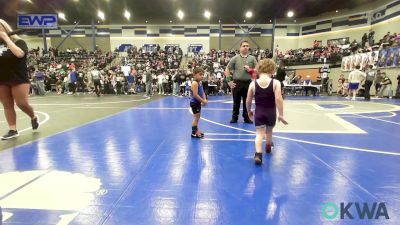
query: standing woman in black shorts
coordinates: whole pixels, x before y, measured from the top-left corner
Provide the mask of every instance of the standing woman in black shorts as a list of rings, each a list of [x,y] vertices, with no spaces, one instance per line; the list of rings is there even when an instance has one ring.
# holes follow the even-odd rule
[[[33,130],[37,129],[39,125],[37,116],[35,116],[33,109],[29,104],[28,100],[28,96],[30,85],[27,68],[27,58],[28,48],[26,42],[16,35],[8,35],[12,30],[9,24],[0,18],[0,100],[3,106],[5,115],[9,128],[8,133],[3,136],[2,140],[13,138],[19,136],[16,127],[16,112],[14,108],[14,103],[25,113],[31,118],[31,124]]]

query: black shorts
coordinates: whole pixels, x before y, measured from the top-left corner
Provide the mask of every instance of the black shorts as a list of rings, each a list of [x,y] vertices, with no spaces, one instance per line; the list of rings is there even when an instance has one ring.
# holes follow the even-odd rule
[[[190,106],[192,110],[193,114],[196,114],[201,112],[201,103],[198,103],[190,102]]]

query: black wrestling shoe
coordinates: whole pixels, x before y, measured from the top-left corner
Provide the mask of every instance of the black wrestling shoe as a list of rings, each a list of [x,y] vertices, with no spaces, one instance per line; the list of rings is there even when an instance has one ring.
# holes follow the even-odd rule
[[[233,117],[230,121],[230,123],[237,123],[238,119],[234,118]]]
[[[200,137],[204,138],[204,133],[199,130],[198,129],[198,133],[202,136]]]
[[[36,130],[39,126],[37,115],[35,118],[31,120],[32,128],[34,130]]]
[[[266,144],[265,148],[265,152],[268,154],[270,154],[272,150],[274,147],[274,143],[272,142],[270,146],[267,144]]]
[[[196,138],[204,138],[204,134],[198,131],[194,132],[192,132],[191,135],[191,137]]]
[[[244,122],[249,124],[253,124],[253,121],[249,118],[244,118]]]
[[[8,133],[1,137],[3,138],[0,139],[5,140],[6,140],[17,137],[18,136],[20,135],[18,134],[17,130],[9,130]]]
[[[261,165],[262,163],[262,153],[255,153],[254,160],[256,165]]]

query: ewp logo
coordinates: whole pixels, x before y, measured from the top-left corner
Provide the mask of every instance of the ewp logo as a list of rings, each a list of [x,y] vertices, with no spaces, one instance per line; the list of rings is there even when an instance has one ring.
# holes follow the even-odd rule
[[[58,27],[58,15],[56,14],[25,14],[23,15],[18,15],[17,20],[17,27],[21,29],[21,28],[26,29],[40,29],[44,28],[49,29],[55,28],[54,29]]]
[[[380,219],[380,217],[387,219],[389,219],[389,215],[385,203],[381,202],[373,202],[372,206],[367,203],[350,202],[348,203],[340,203],[340,209],[336,203],[329,202],[323,205],[322,210],[322,217],[329,220],[337,219],[337,218],[340,213],[340,219],[354,219],[354,215],[357,215],[359,219],[363,220],[366,219]],[[354,204],[356,209],[355,212],[350,210]]]

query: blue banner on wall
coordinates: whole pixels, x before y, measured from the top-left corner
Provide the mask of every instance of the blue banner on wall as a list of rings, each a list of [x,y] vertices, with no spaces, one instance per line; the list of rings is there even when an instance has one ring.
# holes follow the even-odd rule
[[[131,44],[122,44],[118,47],[118,51],[121,52],[125,52],[130,48],[134,46]]]
[[[22,29],[57,29],[58,27],[58,15],[56,14],[19,14],[21,15],[17,15],[17,28]]]
[[[398,67],[400,62],[400,48],[394,48],[393,51],[393,56],[394,54],[393,61],[393,65],[394,67]]]
[[[203,49],[203,45],[201,44],[190,44],[188,47],[188,52],[198,53]]]
[[[379,51],[378,60],[377,66],[380,67],[384,67],[386,66],[386,62],[388,49],[382,49]]]
[[[143,47],[142,47],[145,52],[152,52],[156,51],[156,50],[159,45],[157,44],[144,44]]]
[[[399,67],[400,65],[400,48],[398,47],[394,47],[396,48],[390,48],[382,49],[379,51],[378,62],[377,66],[381,68],[386,67]]]

